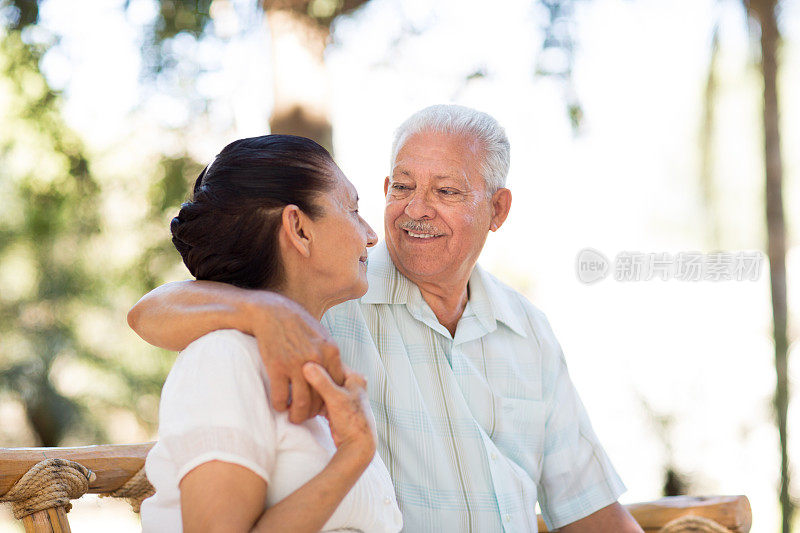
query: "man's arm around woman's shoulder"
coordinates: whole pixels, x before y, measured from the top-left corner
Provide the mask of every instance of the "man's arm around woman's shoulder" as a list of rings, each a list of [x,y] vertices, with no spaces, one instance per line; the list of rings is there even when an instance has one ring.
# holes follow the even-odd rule
[[[271,383],[270,398],[274,408],[280,412],[289,409],[291,422],[299,423],[319,413],[322,403],[319,394],[310,387],[305,378],[302,369],[305,362],[315,362],[324,367],[337,384],[344,384],[344,374],[339,357],[338,349],[323,326],[298,304],[288,298],[270,291],[242,289],[228,284],[209,281],[182,281],[165,284],[148,293],[129,311],[127,319],[131,328],[148,343],[168,350],[179,351],[209,332],[221,329],[236,329],[255,337]],[[291,406],[289,398],[291,386]]]

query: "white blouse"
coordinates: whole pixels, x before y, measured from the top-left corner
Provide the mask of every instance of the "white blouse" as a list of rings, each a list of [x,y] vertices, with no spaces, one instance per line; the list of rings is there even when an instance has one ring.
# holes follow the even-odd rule
[[[190,470],[208,461],[218,460],[244,466],[267,482],[265,508],[276,504],[315,476],[327,465],[335,450],[327,420],[318,416],[299,425],[289,423],[287,413],[274,412],[268,400],[268,379],[254,338],[234,330],[219,330],[206,335],[192,343],[180,354],[163,387],[159,413],[159,440],[147,456],[146,473],[157,493],[143,502],[141,513],[143,531],[177,532],[182,531],[179,482]],[[353,530],[371,533],[396,532],[402,528],[402,519],[386,467],[376,452],[374,459],[324,526],[322,531]]]

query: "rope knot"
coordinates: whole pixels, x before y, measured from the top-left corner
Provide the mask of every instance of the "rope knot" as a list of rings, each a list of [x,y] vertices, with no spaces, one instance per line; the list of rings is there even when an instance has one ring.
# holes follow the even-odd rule
[[[659,530],[659,533],[733,533],[713,520],[696,516],[688,515],[676,519],[669,522]]]
[[[147,498],[155,494],[155,490],[148,480],[145,473],[145,468],[143,467],[138,471],[128,481],[115,491],[108,494],[102,494],[101,497],[111,497],[127,499],[135,513],[139,513],[142,501]]]
[[[91,483],[95,481],[96,477],[95,473],[81,464],[67,460],[54,458],[44,460],[31,467],[14,485],[10,490],[0,497],[0,502],[11,502],[14,516],[17,520],[41,510],[58,507],[64,507],[67,512],[71,509],[70,499],[80,498],[88,491]]]

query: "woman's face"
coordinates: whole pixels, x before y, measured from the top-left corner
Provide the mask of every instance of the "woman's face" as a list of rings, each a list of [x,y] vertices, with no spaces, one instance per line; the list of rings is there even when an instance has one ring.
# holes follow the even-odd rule
[[[310,258],[314,271],[324,282],[324,287],[328,297],[334,299],[338,303],[363,296],[367,289],[366,266],[367,248],[376,245],[377,236],[370,226],[362,219],[358,211],[358,198],[356,190],[338,167],[334,163],[333,174],[335,182],[330,191],[318,198],[317,203],[323,208],[323,214],[313,222],[315,234],[319,237],[314,240]]]

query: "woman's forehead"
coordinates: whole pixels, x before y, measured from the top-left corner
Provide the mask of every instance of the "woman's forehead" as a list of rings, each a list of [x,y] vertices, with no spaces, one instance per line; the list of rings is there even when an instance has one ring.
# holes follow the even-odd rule
[[[332,190],[333,196],[340,201],[351,203],[358,201],[358,194],[355,187],[337,166],[333,175],[335,181]]]

